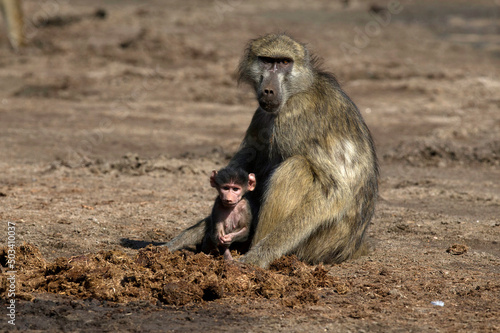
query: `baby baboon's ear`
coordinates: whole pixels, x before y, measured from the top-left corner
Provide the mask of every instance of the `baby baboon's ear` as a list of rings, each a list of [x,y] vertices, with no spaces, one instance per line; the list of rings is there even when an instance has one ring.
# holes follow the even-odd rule
[[[250,173],[248,177],[248,191],[253,191],[255,189],[256,185],[256,180],[255,175],[254,173]]]
[[[217,171],[215,170],[213,170],[210,177],[210,182],[211,186],[215,188],[216,186],[217,188],[217,182],[216,184],[215,178],[217,174]]]

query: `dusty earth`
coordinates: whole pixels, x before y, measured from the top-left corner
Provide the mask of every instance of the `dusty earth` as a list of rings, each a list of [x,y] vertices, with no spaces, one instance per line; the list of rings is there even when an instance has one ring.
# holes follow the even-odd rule
[[[0,249],[2,307],[0,329],[30,331],[110,331],[379,332],[491,332],[500,330],[500,1],[402,1],[395,7],[388,1],[284,1],[107,1],[25,0],[28,46],[17,54],[9,50],[3,28],[0,33],[0,244],[15,245],[15,274],[10,274],[8,246]],[[289,256],[279,260],[268,270],[226,263],[220,259],[187,251],[172,254],[158,246],[209,213],[215,194],[207,182],[210,170],[224,166],[235,151],[257,105],[249,88],[236,85],[235,68],[247,40],[264,33],[286,31],[305,43],[323,59],[323,67],[333,71],[360,109],[374,136],[381,166],[380,199],[369,231],[372,247],[370,255],[338,265],[309,266]],[[7,304],[15,300],[15,326],[9,324]],[[9,296],[10,276],[15,275],[15,296]]]

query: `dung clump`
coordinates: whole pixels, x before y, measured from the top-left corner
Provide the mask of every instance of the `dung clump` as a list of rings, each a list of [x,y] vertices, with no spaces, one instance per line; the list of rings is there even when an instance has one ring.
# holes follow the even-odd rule
[[[47,262],[36,247],[30,244],[24,244],[16,249],[20,259],[19,266],[19,290],[24,293],[44,292],[72,296],[78,298],[125,303],[145,300],[150,302],[176,306],[216,301],[220,299],[233,297],[281,299],[283,304],[294,307],[301,305],[318,303],[318,289],[334,286],[334,281],[323,266],[309,266],[294,257],[284,257],[274,262],[269,270],[228,261],[201,253],[196,254],[188,251],[170,252],[167,248],[150,246],[140,250],[132,257],[120,251],[107,251],[70,257],[61,257],[52,262]],[[0,249],[0,262],[4,267],[8,253],[6,247]]]

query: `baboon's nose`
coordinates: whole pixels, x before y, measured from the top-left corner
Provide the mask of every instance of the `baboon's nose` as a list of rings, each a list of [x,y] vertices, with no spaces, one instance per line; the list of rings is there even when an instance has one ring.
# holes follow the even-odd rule
[[[274,91],[272,89],[268,88],[267,88],[265,89],[264,90],[264,95],[268,96],[273,95],[274,95]]]

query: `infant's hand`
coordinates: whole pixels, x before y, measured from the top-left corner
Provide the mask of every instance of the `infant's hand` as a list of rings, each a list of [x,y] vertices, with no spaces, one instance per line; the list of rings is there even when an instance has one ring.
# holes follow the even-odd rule
[[[223,235],[219,237],[219,240],[222,245],[230,245],[232,242],[232,235],[228,234],[229,235]]]

